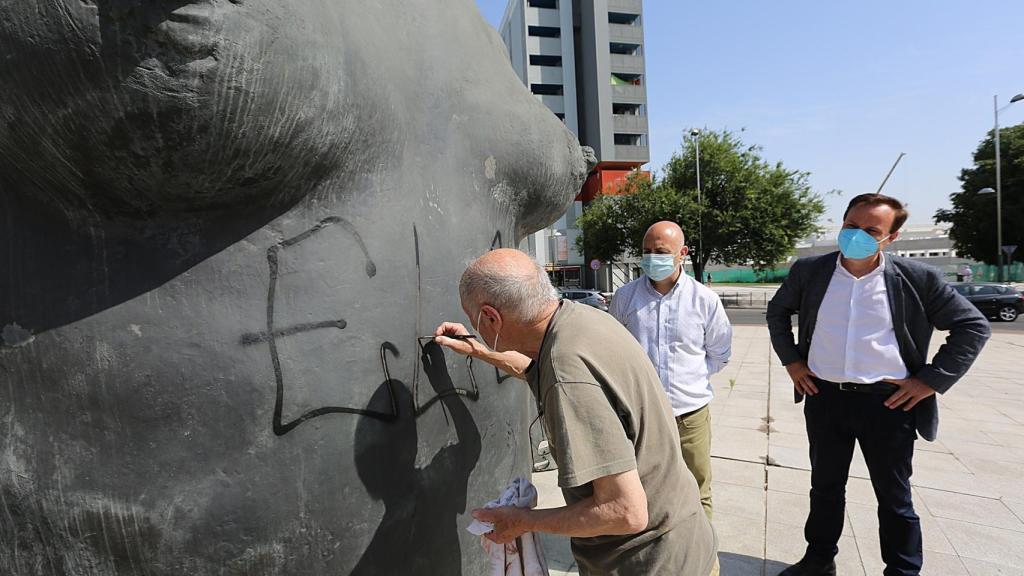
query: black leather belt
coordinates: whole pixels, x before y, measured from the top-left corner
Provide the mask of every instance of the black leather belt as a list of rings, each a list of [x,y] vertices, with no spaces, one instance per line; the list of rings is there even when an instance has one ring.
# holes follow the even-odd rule
[[[893,384],[887,382],[865,383],[859,383],[847,382],[837,383],[818,379],[819,383],[830,385],[843,392],[852,392],[868,394],[889,395],[897,391],[899,387]]]

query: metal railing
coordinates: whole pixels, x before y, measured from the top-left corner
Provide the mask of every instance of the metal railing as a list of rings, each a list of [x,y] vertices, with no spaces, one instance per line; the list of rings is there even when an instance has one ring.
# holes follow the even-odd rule
[[[640,73],[644,72],[644,57],[635,55],[611,53],[610,56],[610,64],[612,73],[618,72],[633,73]]]
[[[609,40],[613,42],[622,42],[638,44],[643,44],[643,26],[609,23]]]
[[[608,11],[632,14],[640,14],[642,11],[642,0],[608,0]]]
[[[641,102],[645,100],[646,95],[644,86],[629,84],[622,85],[611,85],[613,101],[624,102]]]
[[[613,117],[613,128],[616,133],[648,133],[648,124],[646,116],[622,114],[615,114]]]
[[[725,308],[753,308],[757,309],[766,308],[768,303],[773,295],[766,291],[757,293],[753,291],[736,292],[722,291],[716,290],[722,303]]]
[[[615,145],[615,161],[635,161],[650,162],[650,155],[648,146],[629,145]]]

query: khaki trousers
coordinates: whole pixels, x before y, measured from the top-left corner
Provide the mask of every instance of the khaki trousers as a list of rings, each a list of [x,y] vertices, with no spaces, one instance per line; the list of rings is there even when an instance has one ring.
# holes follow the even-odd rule
[[[709,405],[695,411],[676,417],[681,452],[685,462],[698,484],[702,506],[709,520],[712,520],[712,506],[711,487],[712,477],[710,448],[711,444],[711,423]]]

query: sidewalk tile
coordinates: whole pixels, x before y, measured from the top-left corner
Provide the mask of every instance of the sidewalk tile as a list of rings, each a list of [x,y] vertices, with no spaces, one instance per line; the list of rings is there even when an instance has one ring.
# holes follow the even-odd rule
[[[930,513],[937,518],[943,518],[963,521],[981,525],[1020,531],[1024,533],[1024,523],[1008,508],[1000,500],[917,487],[916,492],[920,496]]]
[[[924,561],[921,573],[922,576],[971,576],[960,558],[954,554],[945,554],[924,549]]]
[[[992,527],[978,525],[960,521],[940,518],[936,520],[958,554],[964,558],[971,558],[999,565],[1013,566],[1024,573],[1024,533]]]
[[[724,552],[756,558],[763,558],[765,542],[765,522],[757,522],[745,517],[720,512],[716,509],[714,516],[713,526],[719,539],[719,546],[720,554]]]
[[[971,473],[978,474],[998,476],[1005,476],[1013,478],[1020,478],[1024,477],[1024,463],[985,459],[962,455],[958,455],[958,458]]]
[[[765,518],[766,493],[762,487],[752,487],[721,483],[713,487],[713,504],[715,515],[721,512],[728,515],[746,518],[763,523]]]
[[[713,456],[757,463],[764,462],[767,452],[767,435],[757,431],[734,428],[722,433],[723,429],[719,428],[718,433],[714,434],[711,449]]]
[[[916,470],[911,479],[912,486],[922,487],[992,498],[997,498],[1001,495],[986,483],[979,480],[979,476],[975,474],[956,472],[945,472],[934,469]]]
[[[960,559],[967,569],[970,576],[1021,576],[1021,568],[983,561],[970,558],[961,557]]]
[[[763,489],[765,485],[765,468],[763,464],[729,460],[721,458],[712,458],[712,467],[713,489],[719,483],[724,483]]]
[[[810,488],[810,471],[806,470],[777,467],[768,467],[768,489],[772,490],[792,493],[808,497]]]

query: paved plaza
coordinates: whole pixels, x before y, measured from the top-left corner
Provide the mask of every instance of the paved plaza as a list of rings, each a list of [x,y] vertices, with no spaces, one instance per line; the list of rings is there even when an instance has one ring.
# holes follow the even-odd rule
[[[914,496],[924,535],[925,563],[923,573],[934,576],[1024,576],[1024,333],[997,331],[968,375],[939,400],[941,421],[938,440],[932,443],[918,440],[914,460]],[[801,529],[808,510],[809,464],[802,406],[793,404],[792,383],[771,350],[766,326],[735,326],[732,362],[713,379],[717,398],[712,404],[715,526],[720,539],[721,574],[725,576],[772,576],[801,557],[805,544]],[[880,558],[874,497],[864,462],[857,450],[847,490],[847,520],[837,560],[839,576],[880,576],[884,567]],[[577,573],[565,537],[544,537],[553,575]],[[541,508],[563,504],[553,471],[533,475],[541,493]],[[933,351],[944,341],[945,333],[935,333]]]

